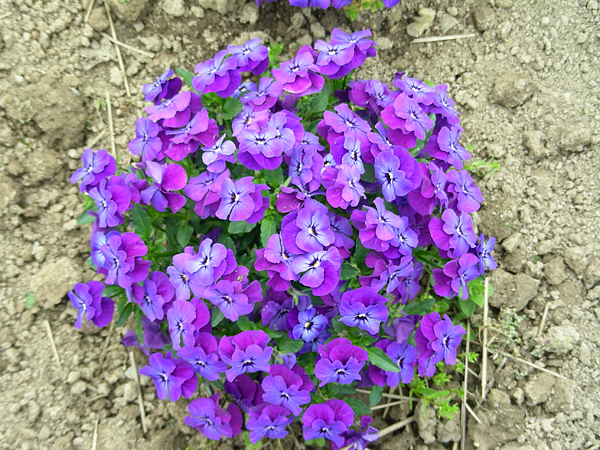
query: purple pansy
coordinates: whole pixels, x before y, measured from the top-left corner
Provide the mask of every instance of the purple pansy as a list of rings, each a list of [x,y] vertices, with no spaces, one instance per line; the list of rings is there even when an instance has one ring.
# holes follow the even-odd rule
[[[154,160],[163,147],[163,143],[159,135],[161,128],[157,123],[145,118],[137,118],[135,125],[135,129],[136,137],[129,142],[128,147],[132,154],[138,156],[142,155],[142,161]]]
[[[295,273],[303,274],[299,281],[303,285],[311,288],[314,295],[321,296],[331,293],[335,288],[339,280],[340,272],[342,261],[338,250],[334,247],[330,247],[329,249],[312,253],[307,253],[296,257],[291,265]]]
[[[96,186],[90,189],[88,193],[95,203],[98,208],[97,215],[98,219],[96,224],[101,228],[113,228],[124,223],[123,213],[129,209],[131,201],[131,195],[129,189],[121,183],[122,179],[118,177],[112,177],[108,180],[103,180]],[[111,183],[112,178],[119,184]]]
[[[318,352],[321,357],[316,364],[314,369],[315,375],[321,382],[319,386],[334,382],[342,384],[351,384],[353,381],[362,379],[359,373],[368,359],[367,351],[359,347],[354,345],[347,338],[336,338],[324,345],[320,346]]]
[[[388,300],[369,287],[362,287],[352,291],[348,291],[343,294],[341,298],[340,309],[340,321],[349,326],[358,328],[366,331],[372,335],[376,335],[379,331],[380,324],[388,319],[388,311],[385,304]]]
[[[297,367],[303,372],[304,378],[290,369],[280,364],[276,364],[271,366],[269,375],[264,378],[262,382],[262,387],[264,391],[263,400],[268,403],[281,406],[288,409],[294,416],[298,416],[302,410],[301,406],[310,402],[311,399],[310,394],[314,386],[302,369]]]
[[[301,340],[305,342],[310,342],[325,330],[328,324],[327,318],[317,312],[316,308],[310,307],[298,313],[298,323],[292,327],[291,335],[294,340]]]
[[[231,282],[225,280],[221,280],[214,285],[206,289],[203,294],[203,297],[219,308],[225,317],[233,322],[237,321],[239,316],[245,316],[253,310],[253,304],[248,303],[248,297],[241,293],[235,293],[234,286]]]
[[[433,286],[435,293],[441,296],[450,298],[460,294],[461,301],[469,298],[467,283],[477,278],[480,274],[479,258],[471,253],[463,254],[459,259],[446,263],[443,269],[435,268],[432,272],[434,282]]]
[[[348,430],[354,421],[354,413],[348,404],[341,400],[337,399],[330,399],[323,403],[310,405],[305,412],[302,419],[303,423],[302,429],[305,440],[311,440],[323,438],[332,441],[332,443],[340,447],[344,444],[344,439],[341,435]]]
[[[227,50],[222,50],[216,54],[214,58],[203,63],[199,63],[195,68],[196,75],[192,81],[192,87],[201,94],[213,92],[223,98],[230,97],[239,86],[241,82],[241,76],[238,67],[238,61],[235,57],[226,58],[229,53]]]
[[[168,79],[174,75],[174,70],[168,69],[152,83],[143,85],[143,91],[146,101],[153,101],[156,103],[161,101],[166,98],[170,98],[181,90],[182,82],[180,78]]]
[[[449,365],[455,364],[456,360],[456,350],[466,332],[461,325],[455,326],[446,314],[442,320],[438,312],[432,312],[423,317],[420,324],[415,334],[415,339],[417,344],[418,364],[418,372],[420,376],[432,376],[436,369],[435,365],[442,360]]]
[[[226,136],[224,133],[215,144],[209,147],[202,147],[203,154],[202,155],[202,162],[207,165],[207,170],[218,174],[222,173],[226,167],[225,163],[227,162],[235,164],[236,160],[234,154],[236,147],[233,141],[225,140]]]
[[[401,130],[405,134],[414,133],[416,138],[424,140],[428,131],[432,129],[434,123],[423,110],[417,101],[409,97],[405,93],[401,93],[395,100],[393,104],[387,106],[382,112],[382,118],[384,123],[393,130]]]
[[[482,233],[479,238],[479,242],[476,248],[476,250],[479,260],[479,264],[480,274],[483,275],[486,267],[490,270],[494,270],[497,268],[497,264],[491,253],[493,250],[496,240],[495,238],[490,236],[487,242],[485,241],[485,237]]]
[[[239,434],[243,423],[243,417],[238,407],[234,404],[230,403],[225,412],[219,405],[219,399],[220,395],[219,393],[207,398],[200,398],[196,399],[189,404],[188,409],[190,415],[186,416],[184,420],[187,425],[198,430],[207,438],[213,440],[220,440],[222,437],[228,439]]]
[[[237,181],[234,181],[228,178],[223,179],[221,190],[221,203],[216,215],[220,219],[224,220],[228,219],[232,221],[245,221],[249,223],[256,223],[261,219],[269,203],[269,199],[260,193],[264,190],[268,190],[268,186],[264,185],[255,185],[252,181],[253,177],[245,177]]]
[[[477,238],[473,230],[472,216],[462,212],[458,216],[455,211],[451,209],[446,209],[442,214],[441,219],[436,217],[432,218],[429,224],[429,229],[432,238],[437,247],[441,250],[447,250],[451,249],[455,257],[460,257],[469,251],[469,249],[475,247]]]
[[[211,333],[203,332],[196,337],[194,346],[187,346],[178,351],[177,355],[181,359],[190,363],[193,368],[195,373],[208,380],[213,381],[218,380],[221,373],[225,373],[226,369],[226,364],[219,359],[217,341]]]
[[[84,317],[89,323],[90,319],[97,327],[103,327],[111,322],[114,312],[114,301],[110,298],[101,296],[104,289],[104,284],[97,281],[91,281],[86,284],[77,282],[72,291],[67,292],[72,304],[78,311],[77,319],[74,325],[76,329],[80,329]]]
[[[272,69],[273,77],[282,84],[284,90],[293,94],[302,95],[309,95],[318,92],[322,89],[324,82],[324,78],[318,74],[319,69],[314,63],[314,57],[311,49],[304,52],[302,48],[292,60],[281,63],[279,68]]]
[[[221,357],[231,368],[227,370],[226,377],[228,381],[233,381],[238,376],[244,373],[251,373],[263,371],[269,371],[269,363],[273,349],[267,345],[270,339],[268,335],[262,330],[250,330],[244,331],[233,337],[224,336],[219,343],[219,353]]]
[[[168,399],[172,401],[177,401],[182,395],[189,399],[196,390],[197,384],[197,379],[190,364],[182,360],[173,358],[171,352],[167,352],[165,357],[159,353],[155,353],[150,356],[149,361],[150,365],[146,365],[140,369],[140,374],[145,375],[153,379],[156,389],[158,398],[163,399]]]
[[[173,193],[184,188],[187,182],[187,175],[184,169],[179,165],[174,163],[162,165],[152,161],[146,161],[146,174],[154,180],[154,184],[146,189],[141,193],[141,199],[146,204],[151,204],[158,211],[164,212],[168,206],[174,213],[178,212],[185,204],[186,200],[183,194]]]
[[[249,431],[249,441],[255,444],[264,437],[271,439],[280,439],[284,438],[289,434],[285,427],[293,422],[293,417],[289,416],[290,412],[283,407],[270,404],[264,404],[250,409],[250,416],[245,426]]]
[[[336,167],[326,167],[322,175],[322,183],[326,190],[326,196],[327,200],[331,206],[346,209],[350,206],[355,207],[357,206],[361,198],[365,198],[365,190],[360,181],[360,172],[357,166],[352,166],[343,164]]]
[[[457,204],[456,209],[464,213],[472,213],[478,210],[483,199],[481,191],[475,184],[471,176],[467,170],[463,170],[459,171],[450,171],[448,174],[448,180],[451,190],[457,195]]]
[[[255,75],[260,75],[267,69],[269,62],[267,47],[260,45],[261,41],[259,38],[254,38],[239,46],[228,46],[227,50],[237,62],[237,67],[240,72],[246,72],[250,71]]]
[[[98,269],[98,272],[106,275],[106,284],[112,285],[116,283],[125,289],[130,287],[132,283],[140,282],[147,278],[151,262],[143,260],[142,256],[146,255],[148,250],[142,239],[137,234],[128,232],[121,234],[116,232],[108,234],[106,242],[100,249],[105,262],[104,266]]]
[[[152,272],[146,280],[144,280],[143,285],[133,284],[131,287],[133,301],[139,305],[146,316],[150,321],[162,321],[164,314],[163,305],[171,301],[174,296],[174,289],[167,276],[161,272]]]
[[[83,152],[82,158],[83,167],[76,170],[70,178],[70,182],[74,184],[81,179],[80,191],[83,192],[96,185],[102,180],[107,178],[115,173],[117,168],[116,162],[114,158],[104,150],[100,150],[95,152],[90,147]]]

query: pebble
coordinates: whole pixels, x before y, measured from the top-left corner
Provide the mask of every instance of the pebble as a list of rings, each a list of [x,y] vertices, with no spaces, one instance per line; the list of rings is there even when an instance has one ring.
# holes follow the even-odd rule
[[[322,25],[318,22],[313,22],[310,27],[312,35],[317,39],[322,39],[326,36],[325,30]]]
[[[81,378],[81,372],[79,371],[73,371],[68,374],[67,382],[68,384],[72,384],[80,380]]]
[[[440,18],[440,25],[442,33],[445,34],[451,29],[457,26],[460,23],[454,17],[448,14],[443,14]]]
[[[183,0],[164,0],[161,7],[166,13],[175,17],[180,17],[184,15],[186,10]]]
[[[259,16],[259,11],[257,6],[253,1],[244,5],[240,13],[240,17],[239,19],[241,23],[246,23],[253,24],[257,23]]]
[[[419,11],[419,17],[415,18],[413,22],[407,26],[406,31],[409,36],[417,38],[421,36],[425,31],[429,29],[433,21],[435,16],[435,12],[431,9],[427,8],[421,8]]]
[[[455,7],[448,7],[447,10],[447,12],[450,16],[455,17],[458,15],[458,9]]]
[[[77,220],[75,219],[71,219],[63,224],[63,229],[66,231],[71,231],[77,228]]]
[[[598,10],[599,8],[599,4],[597,0],[589,0],[586,6],[588,10]]]
[[[128,402],[132,402],[136,400],[137,398],[137,389],[134,383],[135,382],[129,382],[124,385],[123,394],[124,399]]]
[[[87,384],[83,381],[76,381],[71,388],[71,393],[75,395],[79,395],[84,393],[85,392],[87,388]]]

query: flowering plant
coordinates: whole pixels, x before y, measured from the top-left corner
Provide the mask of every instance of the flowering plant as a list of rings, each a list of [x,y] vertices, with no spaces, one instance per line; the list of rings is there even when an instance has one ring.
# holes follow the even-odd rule
[[[104,150],[83,152],[83,166],[71,177],[88,196],[81,222],[93,222],[90,263],[106,280],[77,284],[69,297],[79,312],[75,326],[80,327],[84,318],[102,328],[112,321],[116,302],[119,326],[132,317],[136,328],[125,335],[124,344],[138,346],[151,357],[140,373],[153,379],[159,399],[192,398],[185,423],[212,439],[230,438],[245,431],[248,442],[287,436],[290,423],[298,422],[306,441],[329,439],[334,449],[346,446],[362,449],[379,435],[371,425],[370,408],[351,396],[357,387],[371,387],[370,406],[379,403],[384,386],[408,385],[414,395],[424,397],[430,392],[417,381],[434,375],[438,366],[455,364],[457,348],[465,331],[446,314],[459,312],[455,320],[469,316],[482,299],[482,277],[486,268],[496,268],[491,252],[495,239],[474,234],[471,214],[479,208],[482,196],[463,164],[471,156],[458,142],[462,129],[445,85],[432,86],[397,73],[392,88],[376,80],[351,80],[352,71],[377,52],[369,30],[349,35],[335,28],[330,41],[302,47],[292,60],[278,64],[275,54],[254,38],[241,46],[231,46],[195,67],[195,73],[168,70],[153,83],[144,86],[148,117],[137,119],[129,150],[142,161],[118,170],[116,160]]]
[[[337,9],[343,9],[344,13],[352,20],[356,18],[359,12],[364,11],[370,11],[374,12],[386,8],[391,8],[399,3],[401,0],[288,0],[291,6],[302,7],[313,7],[325,9],[331,6]],[[278,0],[254,0],[259,7],[264,3],[272,3]]]

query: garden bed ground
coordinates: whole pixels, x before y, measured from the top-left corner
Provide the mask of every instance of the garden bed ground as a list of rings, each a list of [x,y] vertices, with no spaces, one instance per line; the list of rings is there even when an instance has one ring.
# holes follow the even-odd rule
[[[471,376],[472,405],[483,424],[468,420],[467,449],[598,449],[600,445],[600,243],[599,184],[600,158],[600,12],[597,0],[553,1],[499,0],[484,2],[441,0],[406,0],[393,10],[349,23],[338,11],[296,10],[283,4],[267,4],[258,12],[250,0],[133,0],[113,5],[118,40],[154,54],[153,58],[122,49],[132,97],[127,97],[114,48],[103,33],[111,33],[101,1],[85,24],[87,0],[0,0],[0,393],[0,449],[90,450],[97,422],[97,450],[143,449],[233,448],[237,441],[209,445],[183,424],[185,404],[159,401],[147,379],[143,381],[149,433],[143,437],[128,354],[119,342],[124,330],[73,329],[75,313],[64,295],[74,282],[91,279],[95,274],[84,264],[89,250],[90,226],[78,227],[76,221],[81,211],[77,189],[67,181],[85,147],[110,148],[105,92],[110,91],[117,150],[125,158],[135,119],[143,113],[141,86],[170,66],[190,69],[230,43],[256,35],[267,41],[285,42],[287,54],[330,33],[332,28],[372,28],[380,53],[361,70],[363,76],[390,80],[396,70],[446,85],[463,115],[464,143],[472,146],[475,160],[495,160],[501,165],[495,174],[483,169],[479,183],[487,202],[475,217],[480,230],[499,238],[496,253],[500,266],[490,280],[496,291],[490,301],[497,341],[505,351],[564,375],[564,380],[511,360],[493,359],[488,364],[494,387],[481,407],[478,381]],[[385,450],[450,448],[460,436],[458,421],[439,421],[432,412],[380,444]],[[405,29],[423,6],[436,12],[427,36],[474,33],[474,38],[413,45]],[[49,322],[63,368],[58,370],[44,322]],[[395,407],[388,420],[403,420],[408,411]],[[546,309],[548,318],[539,330]],[[137,364],[146,363],[140,352]]]

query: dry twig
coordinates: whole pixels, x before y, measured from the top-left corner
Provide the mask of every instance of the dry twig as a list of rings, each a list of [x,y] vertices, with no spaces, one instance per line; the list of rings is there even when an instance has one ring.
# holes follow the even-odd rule
[[[414,400],[409,397],[395,394],[382,393],[382,397],[385,397],[400,400]],[[371,391],[362,389],[356,389],[356,392],[365,394],[369,395]]]
[[[488,285],[489,281],[488,278],[485,278],[484,285],[484,295],[483,318],[483,326],[482,349],[482,356],[481,379],[481,390],[482,388],[481,396],[484,400],[486,396],[487,370],[487,357],[488,341],[487,343],[488,335],[488,317],[489,313],[488,292]]]
[[[122,47],[139,53],[145,56],[152,58],[154,57],[154,54],[149,52],[144,51],[124,43],[117,40],[113,38],[107,34],[102,32],[100,32],[101,35],[106,38],[113,43]]]
[[[49,323],[48,320],[44,320],[44,324],[50,341],[53,353],[56,360],[57,365],[60,371],[62,371],[62,365],[57,350],[53,336],[53,334]]]
[[[513,356],[509,354],[502,352],[498,352],[498,354],[500,354],[508,358],[512,359],[516,361],[530,366],[564,380],[568,380],[567,378],[557,373],[535,364],[521,358]]]
[[[119,46],[115,44],[115,47],[120,67],[123,76],[126,92],[128,97],[131,97],[131,95],[127,78],[123,61]],[[115,41],[118,40],[117,37],[114,25],[108,4],[109,3],[105,1],[104,3],[109,22],[112,36]]]
[[[98,425],[99,421],[98,418],[96,418],[95,423],[92,442],[92,450],[96,450],[97,446],[98,432]]]
[[[92,148],[106,136],[106,130],[102,130],[87,146],[88,148]]]
[[[116,158],[116,153],[115,136],[112,115],[112,109],[110,95],[109,91],[107,89],[106,93],[106,97],[107,109],[109,121],[109,128],[111,143],[111,152],[113,157]]]
[[[383,412],[383,416],[381,417],[385,418],[389,412],[389,411],[391,404],[391,397],[386,397],[386,406]],[[389,394],[393,394],[396,389],[396,387],[390,387],[389,392]]]
[[[408,401],[409,400],[403,400],[399,401],[388,403],[381,405],[379,405],[369,408],[373,411],[381,409],[388,408],[392,406],[396,406],[404,403]]]
[[[415,39],[411,42],[414,43],[424,43],[435,42],[460,39],[474,37],[477,35],[473,34],[465,34],[463,35],[440,36],[428,37]]]
[[[543,313],[541,321],[539,327],[537,335],[539,337],[542,335],[545,324],[547,317],[549,309],[549,303],[546,303]]]
[[[137,390],[138,402],[140,410],[140,414],[143,433],[146,434],[148,430],[147,429],[145,418],[145,411],[143,401],[142,391],[139,379],[137,367],[133,351],[130,351],[129,354],[134,376],[134,380],[136,384]]]
[[[0,20],[4,19],[4,18],[8,17],[13,13],[9,11],[9,12],[4,13],[1,15],[0,16]]]
[[[468,377],[469,372],[468,371],[470,339],[470,320],[467,320],[466,341],[465,366],[464,380],[463,389],[463,396],[461,408],[461,429],[462,433],[461,446],[462,450],[465,450],[466,436],[466,415],[467,399]]]
[[[87,10],[86,13],[84,20],[84,23],[87,23],[91,14],[95,1],[96,0],[91,0]]]

